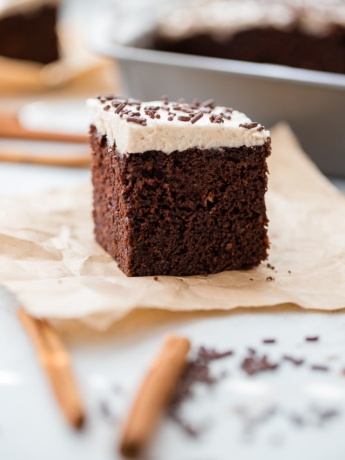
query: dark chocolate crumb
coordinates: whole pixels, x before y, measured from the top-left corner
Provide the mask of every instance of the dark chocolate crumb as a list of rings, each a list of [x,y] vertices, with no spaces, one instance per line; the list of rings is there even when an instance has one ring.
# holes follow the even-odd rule
[[[283,360],[288,361],[292,363],[296,366],[299,366],[303,364],[304,362],[304,360],[302,359],[298,359],[293,357],[289,355],[284,355],[283,358]]]
[[[305,339],[305,341],[310,342],[315,342],[319,340],[319,337],[317,336],[307,336]]]
[[[275,280],[274,277],[270,276],[269,275],[266,279],[266,281],[270,282]]]
[[[274,270],[275,270],[275,267],[269,263],[266,264],[266,265],[269,269]]]
[[[291,274],[291,270],[288,270],[288,273]]]
[[[250,356],[245,357],[241,364],[241,369],[251,376],[262,372],[269,371],[274,371],[279,367],[279,363],[273,363],[269,361],[266,355],[261,356],[254,354],[250,354]]]
[[[329,367],[325,365],[321,365],[315,364],[310,366],[311,369],[317,371],[327,372],[329,371]]]
[[[253,278],[250,278],[250,281],[253,281]]]

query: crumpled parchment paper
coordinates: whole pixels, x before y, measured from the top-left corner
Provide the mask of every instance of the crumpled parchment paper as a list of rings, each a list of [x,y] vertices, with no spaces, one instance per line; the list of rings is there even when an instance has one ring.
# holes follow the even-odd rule
[[[171,277],[159,276],[157,281],[152,277],[128,278],[118,269],[116,264],[94,240],[91,213],[91,184],[83,184],[76,188],[53,191],[44,194],[19,198],[0,198],[0,281],[15,294],[22,305],[34,316],[60,320],[81,320],[96,328],[106,328],[136,308],[156,308],[173,311],[228,310],[238,307],[269,307],[289,303],[308,309],[333,310],[345,308],[345,197],[333,187],[304,154],[287,125],[281,124],[272,130],[273,152],[269,160],[269,188],[267,200],[271,246],[269,260],[253,270],[225,272],[209,276]]]

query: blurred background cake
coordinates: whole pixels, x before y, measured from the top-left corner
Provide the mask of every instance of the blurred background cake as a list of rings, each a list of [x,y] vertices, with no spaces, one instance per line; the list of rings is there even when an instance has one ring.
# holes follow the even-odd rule
[[[155,33],[153,47],[159,50],[263,63],[281,64],[301,68],[339,73],[345,73],[345,2],[341,0],[322,0],[318,2],[311,0],[286,0],[282,1],[270,0],[201,0],[186,2],[161,19]]]
[[[16,59],[36,62],[46,64],[55,61],[59,58],[59,47],[58,38],[56,30],[57,22],[58,4],[58,0],[6,0],[0,2],[0,55],[6,57]]]

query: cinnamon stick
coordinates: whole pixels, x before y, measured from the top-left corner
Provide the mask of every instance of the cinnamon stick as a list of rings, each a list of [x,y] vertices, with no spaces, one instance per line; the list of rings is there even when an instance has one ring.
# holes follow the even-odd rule
[[[124,428],[122,436],[120,440],[120,452],[127,457],[135,457],[139,455],[150,439],[155,429],[161,414],[170,401],[177,382],[186,363],[186,357],[190,348],[190,343],[186,338],[174,336],[169,336],[152,365],[137,395]]]
[[[56,332],[47,321],[34,318],[22,309],[18,310],[18,317],[31,339],[36,349],[41,363],[47,374],[58,402],[66,418],[71,425],[78,429],[82,427],[84,420],[84,410],[71,368],[69,356],[60,338]]]

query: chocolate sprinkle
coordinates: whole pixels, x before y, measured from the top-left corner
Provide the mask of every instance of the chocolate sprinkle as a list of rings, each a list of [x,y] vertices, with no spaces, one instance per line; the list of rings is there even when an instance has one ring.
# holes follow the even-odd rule
[[[270,338],[265,338],[267,339],[263,339],[262,342],[265,344],[272,344],[276,343],[276,339]]]
[[[315,342],[319,340],[319,337],[317,336],[309,336],[305,338],[305,341],[311,342]]]
[[[242,127],[246,129],[251,129],[256,127],[260,124],[256,122],[251,122],[253,123],[247,123],[239,124],[239,127]]]
[[[146,126],[147,124],[146,118],[142,117],[129,116],[128,118],[127,116],[127,122],[131,122],[139,124],[143,126]]]
[[[198,113],[191,118],[191,120],[190,120],[193,125],[195,123],[203,117],[203,113],[201,112]]]
[[[127,103],[120,103],[117,107],[115,111],[116,114],[118,114],[125,108],[126,104]]]
[[[190,121],[190,117],[188,116],[178,116],[177,120],[178,119],[180,121],[181,121],[185,122]]]

